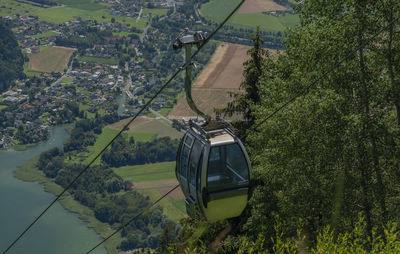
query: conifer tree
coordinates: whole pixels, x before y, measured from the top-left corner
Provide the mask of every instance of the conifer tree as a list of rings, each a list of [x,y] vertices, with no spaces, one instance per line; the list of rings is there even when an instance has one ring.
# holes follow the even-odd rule
[[[269,56],[267,51],[262,48],[263,41],[260,37],[259,26],[252,38],[253,44],[254,46],[246,52],[251,58],[242,64],[245,66],[243,73],[244,79],[239,88],[244,92],[241,93],[230,92],[230,96],[234,98],[234,100],[228,104],[226,108],[216,110],[217,113],[222,113],[223,115],[231,117],[238,114],[243,116],[243,121],[237,121],[233,123],[240,129],[244,129],[254,124],[254,117],[252,107],[260,102],[259,76],[261,76],[266,60]]]

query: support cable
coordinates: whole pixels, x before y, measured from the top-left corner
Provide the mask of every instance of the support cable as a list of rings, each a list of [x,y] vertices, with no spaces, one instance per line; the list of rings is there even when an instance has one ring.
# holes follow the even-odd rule
[[[123,127],[106,146],[102,149],[76,177],[64,189],[41,213],[40,215],[35,218],[32,222],[7,248],[3,253],[4,254],[8,252],[30,229],[65,193],[89,168],[102,154],[122,133],[151,103],[165,88],[185,67],[186,69],[186,64],[178,69],[158,91],[153,96],[141,109],[128,123],[123,126]],[[207,39],[201,44],[197,50],[191,57],[192,60],[199,52],[211,39],[215,35],[236,11],[243,4],[245,0],[242,0],[237,6],[225,19]],[[165,195],[156,201],[158,202],[166,196],[171,192],[179,186],[177,186],[172,189]],[[135,219],[145,212],[146,210],[151,208],[155,203],[154,203],[148,208],[146,208],[143,212],[136,216],[131,221]],[[115,231],[110,237],[116,233]],[[121,227],[118,231],[122,229]]]
[[[297,98],[307,93],[311,87],[312,87],[317,83],[323,79],[329,74],[338,68],[342,64],[349,59],[355,55],[358,51],[363,49],[366,45],[372,41],[379,35],[389,27],[391,26],[400,19],[400,16],[391,22],[386,25],[379,30],[371,37],[345,57],[339,61],[309,84],[305,87],[299,91],[291,98],[280,106],[260,122],[247,130],[243,136],[245,139],[248,135],[249,131],[254,131],[271,118],[290,104],[294,102]]]
[[[119,137],[126,128],[138,117],[163,90],[182,70],[180,67],[170,78],[157,92],[141,109],[115,136],[89,163],[84,169],[80,171],[78,175],[67,185],[60,194],[58,194],[56,198],[42,211],[40,215],[36,217],[34,221],[13,241],[3,253],[4,254],[8,252],[31,227],[49,210],[51,206],[53,206],[55,202],[59,200],[65,193],[89,168],[115,140]]]
[[[108,236],[87,252],[85,253],[87,254],[91,252],[97,248],[99,246],[105,242],[132,222],[136,219],[141,216],[148,211],[155,205],[179,187],[179,184],[178,184],[161,197],[151,204],[144,209],[136,215],[130,219],[116,230]]]
[[[304,88],[299,91],[296,95],[283,104],[272,113],[265,118],[259,123],[253,127],[249,128],[246,132],[241,139],[247,137],[249,130],[255,130],[268,120],[278,113],[280,111],[296,100],[297,98],[304,94],[313,86],[318,82],[324,78],[330,73],[334,71],[337,68],[343,63],[353,56],[357,51],[363,48],[366,44],[370,42],[374,39],[381,33],[400,19],[400,16],[390,23],[382,28],[375,34],[363,44],[349,54],[344,58],[335,64],[327,71],[317,78]],[[141,212],[135,216],[122,226],[85,254],[87,254],[91,252],[106,241],[133,221],[142,215],[151,208],[157,203],[167,196],[180,185],[177,185],[157,200],[151,205],[146,208]],[[204,44],[210,40],[206,39],[205,43],[202,44],[192,57],[193,58],[204,45]],[[244,1],[242,1],[239,5],[234,11],[236,11]],[[222,27],[221,25],[217,28],[219,29]],[[209,38],[215,34],[214,32]],[[225,19],[224,22],[225,22],[229,19]],[[227,17],[233,16],[232,14]]]

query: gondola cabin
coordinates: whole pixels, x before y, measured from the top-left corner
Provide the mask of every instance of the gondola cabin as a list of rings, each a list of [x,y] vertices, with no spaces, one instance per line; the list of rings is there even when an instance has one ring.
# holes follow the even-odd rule
[[[176,177],[185,196],[186,207],[189,215],[198,212],[204,215],[208,221],[216,221],[239,216],[245,208],[248,200],[251,171],[250,162],[246,151],[242,143],[233,133],[232,129],[228,127],[205,130],[201,127],[191,122],[189,129],[182,138],[177,154],[176,171]]]

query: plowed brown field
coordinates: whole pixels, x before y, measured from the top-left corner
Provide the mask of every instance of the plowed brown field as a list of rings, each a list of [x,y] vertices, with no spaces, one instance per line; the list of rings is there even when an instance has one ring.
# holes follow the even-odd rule
[[[283,11],[287,9],[285,7],[278,4],[271,0],[246,0],[238,11],[239,14],[250,13],[273,12],[271,11]]]
[[[242,73],[244,68],[242,63],[248,58],[247,51],[250,47],[236,44],[226,43],[222,43],[216,50],[209,63],[204,69],[193,85],[192,94],[193,99],[199,109],[210,115],[215,116],[214,108],[221,108],[226,107],[227,103],[231,101],[228,91],[239,92],[240,83],[242,82],[243,78]],[[195,116],[187,104],[185,96],[179,100],[177,104],[170,113],[168,117],[172,119],[180,119],[183,117]]]

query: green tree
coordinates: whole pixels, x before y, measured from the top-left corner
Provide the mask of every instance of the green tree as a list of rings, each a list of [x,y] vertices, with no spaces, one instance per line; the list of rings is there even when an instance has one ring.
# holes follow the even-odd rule
[[[260,34],[258,26],[256,31],[252,38],[254,45],[247,53],[251,58],[244,63],[245,68],[243,72],[244,79],[239,88],[243,90],[243,93],[230,92],[230,96],[234,98],[233,102],[228,103],[227,108],[217,110],[217,113],[221,113],[228,116],[232,116],[236,114],[243,115],[245,122],[241,121],[235,123],[241,129],[253,125],[255,119],[253,113],[252,107],[260,102],[260,89],[259,78],[266,63],[269,62],[269,56],[268,51],[265,51],[261,46],[263,42],[260,36]]]
[[[0,38],[0,93],[8,89],[15,79],[24,77],[23,70],[24,58],[13,33],[6,25],[3,21],[0,20],[0,34],[2,35]]]
[[[297,9],[300,13],[300,24],[288,32],[285,52],[277,57],[274,69],[264,68],[259,82],[261,98],[259,105],[255,107],[256,124],[328,70],[351,52],[357,51],[336,70],[329,73],[303,95],[277,114],[249,136],[248,140],[255,170],[254,175],[259,184],[255,189],[251,202],[251,212],[246,227],[255,236],[261,233],[269,236],[273,235],[274,214],[279,214],[285,234],[295,237],[301,220],[303,233],[311,242],[316,239],[317,232],[327,225],[331,225],[336,232],[349,232],[357,221],[359,211],[365,218],[365,235],[371,237],[375,226],[383,236],[383,225],[398,220],[396,187],[399,182],[399,138],[398,123],[395,89],[398,72],[392,62],[400,56],[398,36],[390,35],[391,27],[377,36],[372,37],[390,21],[389,9],[398,14],[400,5],[392,1],[333,1],[329,2],[307,1]],[[394,31],[400,25],[394,24]]]

